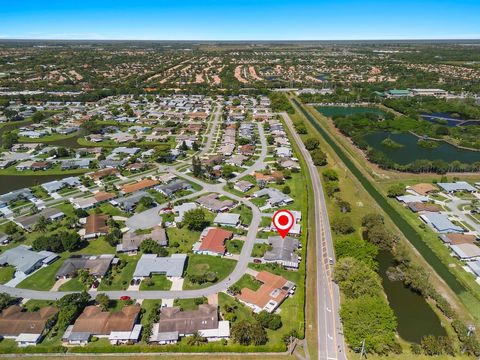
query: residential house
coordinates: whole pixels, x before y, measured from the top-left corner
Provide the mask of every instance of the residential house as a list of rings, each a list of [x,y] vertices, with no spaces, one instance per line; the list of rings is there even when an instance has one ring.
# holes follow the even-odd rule
[[[258,313],[265,310],[270,313],[276,310],[287,297],[294,292],[295,284],[281,276],[265,271],[260,271],[254,278],[263,284],[255,291],[248,288],[243,288],[238,296],[236,296],[239,301],[252,308],[255,313]]]
[[[16,247],[6,250],[0,254],[0,265],[3,266],[9,265],[14,267],[16,272],[15,276],[19,276],[23,277],[31,273],[42,266],[50,264],[58,258],[58,255],[49,251],[42,251],[38,252],[31,250],[31,247],[24,245],[20,245]]]
[[[52,324],[51,320],[55,317],[59,310],[53,306],[48,306],[36,311],[24,311],[19,305],[12,305],[2,311],[0,315],[0,337],[8,339],[14,339],[19,347],[34,346],[41,341],[46,331],[50,328]]]
[[[150,232],[142,234],[137,234],[132,231],[130,231],[124,234],[122,239],[122,243],[117,245],[117,252],[124,252],[135,253],[143,241],[150,239],[162,246],[167,246],[168,244],[167,235],[165,229],[157,226],[157,227],[152,228]]]
[[[70,258],[66,259],[56,274],[56,278],[59,279],[63,278],[64,279],[70,278],[75,276],[79,270],[86,270],[92,276],[96,278],[101,278],[105,276],[110,268],[111,264],[117,260],[114,261],[115,257],[113,254],[104,254],[102,255],[72,255]]]
[[[291,269],[298,269],[300,261],[299,255],[297,253],[298,248],[299,250],[300,243],[298,239],[287,236],[288,237],[283,238],[279,236],[270,236],[268,239],[268,243],[270,246],[272,248],[266,251],[263,257],[264,262],[271,263],[276,263],[281,265],[286,268]]]
[[[107,224],[109,217],[108,215],[96,214],[95,213],[89,215],[86,220],[85,228],[85,232],[83,236],[84,239],[90,239],[98,237],[104,235],[108,234],[109,228]]]
[[[159,257],[155,254],[143,254],[137,263],[133,276],[134,279],[142,279],[149,277],[153,274],[162,274],[168,277],[179,278],[183,276],[184,269],[186,264],[187,256],[186,254],[173,254],[169,257]]]
[[[193,245],[193,252],[199,254],[218,256],[222,256],[226,253],[225,242],[233,237],[233,233],[229,231],[223,229],[210,227],[205,229],[202,233],[199,241]]]
[[[220,321],[218,314],[218,306],[210,304],[200,304],[197,310],[183,311],[178,307],[165,307],[161,309],[159,322],[154,324],[152,328],[152,333],[149,340],[150,343],[163,344],[167,344],[176,343],[180,337],[189,336],[198,332],[200,336],[204,337],[209,341],[217,341],[223,339],[228,339],[230,336],[230,327],[228,321]]]
[[[102,311],[100,307],[91,305],[86,307],[82,313],[76,320],[74,324],[69,326],[62,338],[63,341],[72,345],[86,345],[93,336],[100,338],[108,338],[112,345],[135,343],[139,341],[142,325],[137,324],[141,310],[140,305],[134,305],[126,306],[122,309],[118,311]]]

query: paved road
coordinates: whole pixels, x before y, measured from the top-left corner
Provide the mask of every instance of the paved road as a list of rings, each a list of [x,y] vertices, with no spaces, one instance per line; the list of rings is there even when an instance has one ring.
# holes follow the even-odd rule
[[[330,258],[334,260],[335,256],[333,248],[333,244],[325,199],[322,187],[321,179],[309,153],[305,147],[300,137],[295,130],[292,121],[286,113],[281,113],[284,120],[300,150],[306,162],[313,186],[313,190],[316,222],[315,227],[316,249],[317,267],[316,271],[317,291],[317,301],[318,349],[319,359],[346,359],[342,327],[339,316],[340,303],[338,286],[332,280],[332,265],[330,265]]]

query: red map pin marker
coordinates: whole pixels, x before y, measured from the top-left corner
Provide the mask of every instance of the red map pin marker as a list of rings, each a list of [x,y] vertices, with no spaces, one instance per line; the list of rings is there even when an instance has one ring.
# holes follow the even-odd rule
[[[282,238],[285,238],[293,226],[295,222],[294,216],[290,211],[286,210],[278,210],[278,211],[274,213],[273,218],[272,217],[273,224],[277,230],[277,231]]]

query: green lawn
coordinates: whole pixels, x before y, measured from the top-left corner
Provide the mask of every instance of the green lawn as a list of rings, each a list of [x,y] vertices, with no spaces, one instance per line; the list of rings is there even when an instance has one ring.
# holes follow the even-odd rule
[[[15,268],[11,266],[7,266],[3,267],[0,267],[0,284],[4,284],[8,282],[8,281],[12,279],[15,272]]]
[[[119,267],[122,265],[113,266],[110,271],[104,279],[102,279],[98,288],[100,290],[126,290],[128,287],[133,276],[134,271],[139,257],[132,257],[124,255],[120,257],[121,261],[127,264],[121,268]],[[111,279],[111,283],[109,283],[109,279]]]
[[[232,239],[234,240],[229,240],[226,242],[226,246],[227,252],[231,253],[232,254],[240,254],[243,247],[244,242],[240,240],[236,239]]]
[[[172,283],[171,281],[167,279],[165,275],[157,274],[155,274],[151,276],[151,282],[149,286],[147,281],[146,280],[142,281],[140,285],[140,290],[170,290]]]
[[[174,304],[174,306],[179,306],[185,311],[197,310],[199,304],[207,303],[207,299],[205,298],[195,298],[191,299],[175,299]]]
[[[79,277],[75,277],[63,284],[59,287],[59,291],[79,291],[88,290],[85,285],[81,282]]]
[[[66,256],[57,260],[52,264],[46,267],[41,268],[36,272],[18,284],[16,288],[21,288],[37,290],[44,290],[42,291],[50,290],[56,281],[55,275],[63,263]]]
[[[76,254],[87,254],[91,255],[110,254],[114,254],[116,251],[115,247],[112,246],[105,241],[104,237],[100,237],[100,238],[89,240],[87,246],[73,253]]]
[[[144,311],[142,314],[141,319],[141,323],[142,325],[146,325],[148,323],[148,319],[151,313],[158,312],[161,306],[161,300],[157,300],[145,299],[142,303],[141,307]]]
[[[200,235],[201,233],[197,231],[191,231],[184,227],[180,229],[178,228],[167,228],[166,230],[169,241],[169,243],[173,250],[177,253],[188,253],[192,252],[192,246],[195,242],[199,241]],[[176,244],[180,245],[177,247],[174,245]]]
[[[251,322],[255,321],[252,310],[238,301],[234,298],[224,293],[219,293],[219,306],[221,314],[225,316],[226,311],[224,310],[227,308],[232,308],[235,316],[235,322],[239,321],[244,320]]]
[[[212,256],[206,255],[199,255],[195,254],[189,256],[187,269],[186,271],[187,277],[184,282],[184,289],[196,289],[206,287],[211,285],[213,283],[207,282],[200,285],[191,283],[188,279],[188,274],[200,274],[204,273],[213,272],[216,274],[217,278],[216,282],[222,280],[228,276],[233,270],[236,265],[236,261],[229,259],[223,259],[219,257]]]
[[[54,301],[48,300],[36,300],[30,299],[32,300],[28,300],[22,307],[28,311],[36,311],[41,308],[55,304],[54,303]]]
[[[252,290],[255,291],[261,286],[261,282],[255,279],[250,275],[246,274],[244,274],[236,284],[241,288],[239,289],[248,288]]]
[[[242,205],[239,206],[232,210],[232,213],[240,214],[240,219],[241,223],[247,225],[251,223],[253,215],[251,209],[246,206],[242,204]]]
[[[252,257],[254,257],[261,258],[269,248],[270,247],[268,244],[264,243],[255,243],[252,252]]]

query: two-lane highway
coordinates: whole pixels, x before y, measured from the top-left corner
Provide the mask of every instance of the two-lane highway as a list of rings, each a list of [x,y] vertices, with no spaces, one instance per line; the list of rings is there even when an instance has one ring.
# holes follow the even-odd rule
[[[313,162],[309,152],[305,147],[300,137],[297,133],[289,116],[285,113],[281,113],[282,117],[307,164],[307,171],[309,172],[313,188],[315,219],[316,256],[317,260],[316,269],[317,303],[318,349],[319,359],[331,360],[336,359],[346,360],[345,349],[342,327],[339,316],[339,308],[340,308],[338,287],[332,280],[332,273],[335,256],[333,248],[333,243],[327,209],[320,176],[316,167]]]

